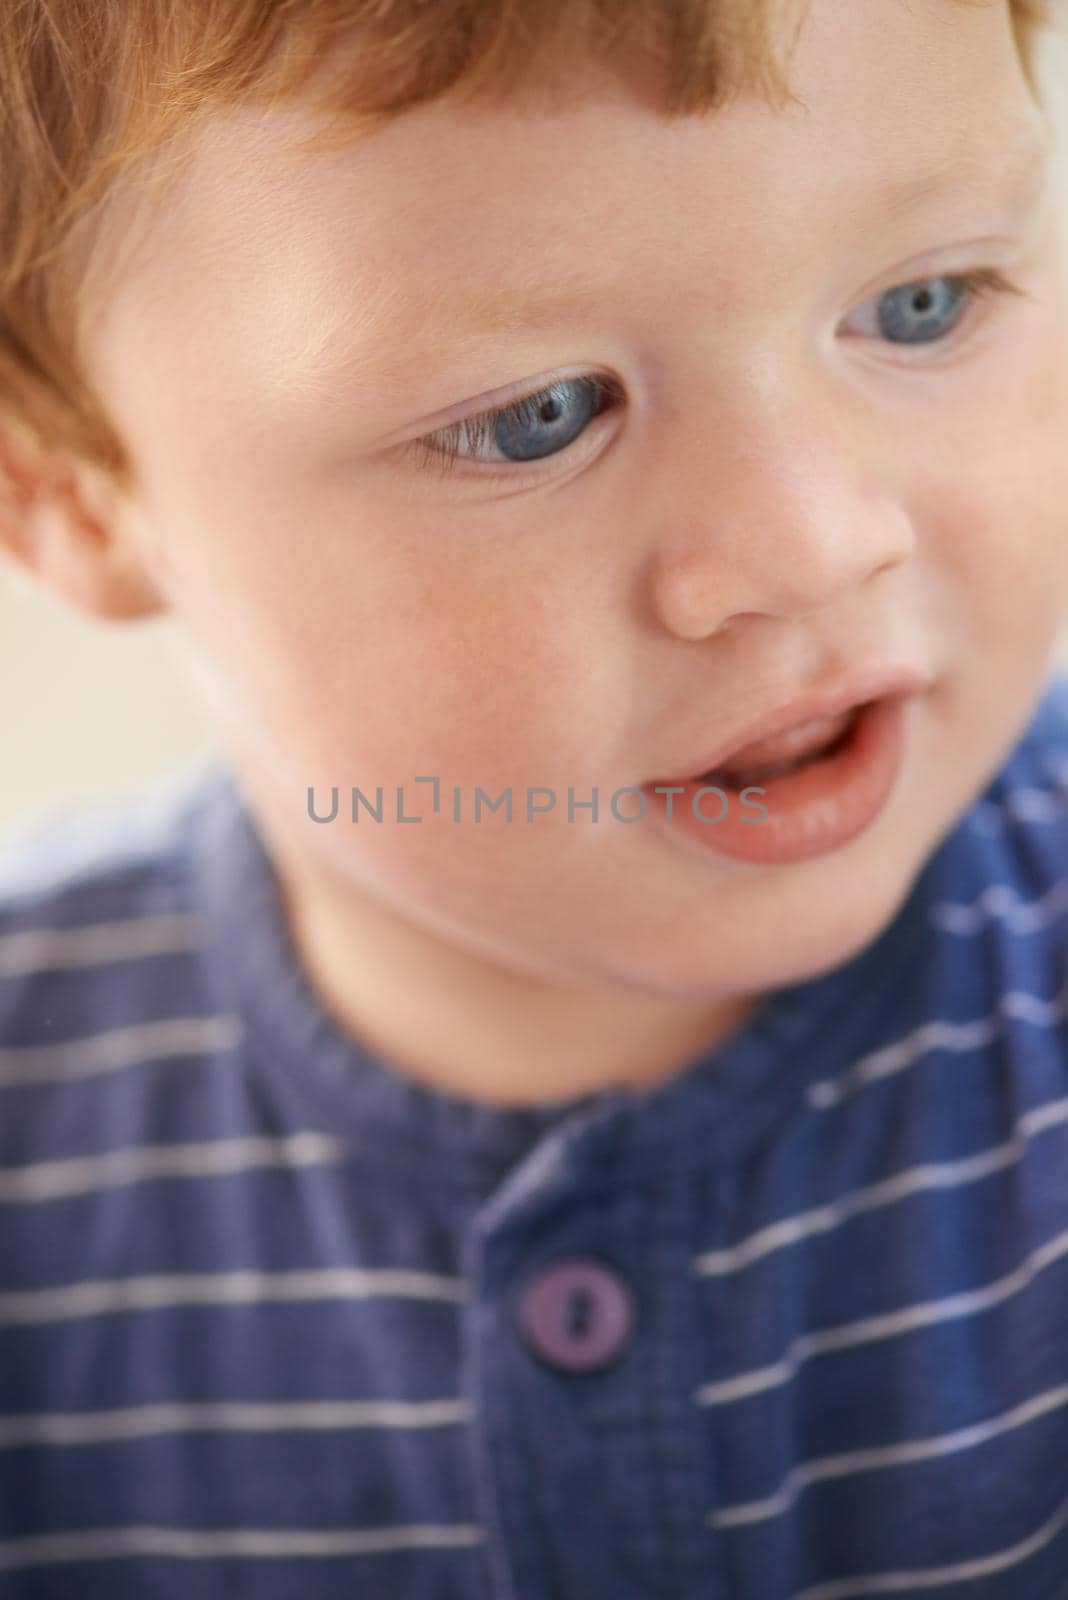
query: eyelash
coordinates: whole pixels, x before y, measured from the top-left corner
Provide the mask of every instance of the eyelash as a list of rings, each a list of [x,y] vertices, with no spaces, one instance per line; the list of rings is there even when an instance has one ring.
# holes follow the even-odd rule
[[[404,450],[418,457],[420,466],[447,474],[453,471],[459,459],[470,465],[483,477],[514,478],[524,463],[516,463],[502,472],[486,473],[479,469],[505,465],[476,461],[458,455],[465,438],[475,451],[490,442],[502,417],[523,414],[523,408],[543,399],[555,382],[551,382],[503,406],[461,420],[446,428],[412,441]],[[937,274],[894,287],[907,287],[944,279],[964,287],[968,295],[965,313],[947,338],[899,348],[940,348],[961,342],[957,333],[973,320],[967,313],[980,302],[1002,296],[1027,297],[1027,293],[998,268],[979,268],[966,272]],[[625,392],[616,379],[591,375],[564,381],[573,385],[586,385],[599,403],[594,416],[625,400]],[[551,463],[568,454],[569,446],[544,460]]]
[[[524,409],[541,400],[554,386],[554,381],[508,404],[460,421],[447,428],[413,441],[407,448],[417,453],[422,465],[440,470],[443,474],[453,470],[457,460],[468,460],[459,456],[459,448],[465,437],[476,450],[492,440],[497,424],[502,417],[522,414]],[[616,379],[591,375],[562,380],[572,386],[583,385],[597,400],[596,416],[625,399],[625,391]],[[494,476],[514,476],[521,463],[515,463],[509,471],[505,463],[474,462],[470,463],[476,468],[505,466],[507,470]],[[550,464],[566,454],[569,446],[553,455],[542,459]],[[537,461],[530,464],[537,468]]]

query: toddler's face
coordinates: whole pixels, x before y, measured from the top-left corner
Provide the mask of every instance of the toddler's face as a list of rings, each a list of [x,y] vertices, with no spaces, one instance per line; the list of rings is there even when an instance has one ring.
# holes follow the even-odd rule
[[[781,112],[746,96],[713,115],[667,124],[636,95],[594,77],[563,111],[421,108],[351,150],[288,163],[286,147],[312,125],[302,111],[220,116],[91,342],[90,357],[147,485],[137,520],[160,592],[180,623],[237,763],[299,870],[465,947],[533,972],[681,997],[761,991],[830,968],[883,929],[933,848],[992,775],[1030,715],[1053,649],[1068,584],[1068,364],[1056,194],[1039,149],[1046,130],[1017,63],[1007,9],[931,0],[815,0],[790,77],[800,102]],[[780,702],[885,662],[915,666],[931,686],[907,705],[904,761],[891,797],[872,824],[842,847],[793,866],[759,866],[702,849],[675,828],[614,819],[610,795],[669,777]],[[415,442],[555,384],[555,405],[511,414],[512,427],[455,430],[458,457],[446,473]],[[350,786],[383,793],[386,821],[347,820]],[[960,277],[995,268],[1025,293],[969,295]],[[476,786],[494,798],[511,786],[516,810],[471,817]],[[331,826],[307,820],[308,786],[324,810],[338,784],[342,811]],[[527,786],[553,789],[557,808],[526,822]],[[418,775],[441,779],[438,815]],[[567,813],[567,789],[602,808]],[[930,279],[927,299],[894,291]]]

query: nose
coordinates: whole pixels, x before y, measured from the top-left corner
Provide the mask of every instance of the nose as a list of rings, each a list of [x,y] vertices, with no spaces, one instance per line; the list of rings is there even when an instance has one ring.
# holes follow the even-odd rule
[[[754,420],[755,407],[734,410],[730,432],[690,439],[660,457],[661,480],[654,495],[661,521],[653,561],[651,599],[661,625],[680,638],[696,640],[716,633],[746,614],[796,621],[841,603],[884,572],[904,562],[914,549],[914,533],[908,510],[887,480],[884,457],[859,443],[855,430],[831,419],[826,406],[803,415],[801,406],[761,406],[762,416]]]

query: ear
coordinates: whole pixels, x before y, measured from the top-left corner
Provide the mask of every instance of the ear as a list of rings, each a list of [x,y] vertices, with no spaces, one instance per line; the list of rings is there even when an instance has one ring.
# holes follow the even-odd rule
[[[135,620],[167,609],[143,562],[133,535],[131,509],[105,474],[81,462],[54,457],[31,464],[26,456],[18,453],[11,438],[0,423],[0,552],[12,557],[46,588],[83,613],[109,620]]]

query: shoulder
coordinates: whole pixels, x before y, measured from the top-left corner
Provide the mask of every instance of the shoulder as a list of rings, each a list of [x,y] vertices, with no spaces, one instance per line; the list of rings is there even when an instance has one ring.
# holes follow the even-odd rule
[[[197,945],[196,915],[189,895],[189,828],[210,767],[201,763],[130,797],[54,811],[45,818],[0,834],[0,1071],[13,1068],[13,1052],[114,1024],[131,1009],[123,997],[155,982],[151,958],[174,956]]]
[[[125,882],[156,873],[180,843],[182,823],[210,769],[206,763],[201,763],[125,797],[85,803],[79,806],[54,808],[42,819],[0,832],[0,915],[9,918],[32,914],[36,907],[107,891],[109,883]]]

